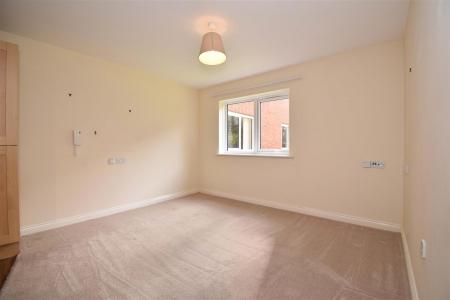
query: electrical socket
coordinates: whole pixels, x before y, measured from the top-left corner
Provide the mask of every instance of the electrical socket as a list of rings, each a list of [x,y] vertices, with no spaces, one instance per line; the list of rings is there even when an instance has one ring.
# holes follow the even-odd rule
[[[375,168],[384,169],[385,164],[384,161],[361,161],[360,165],[361,165],[362,168]]]
[[[116,164],[122,164],[126,163],[126,158],[122,157],[117,157],[116,160]]]
[[[113,158],[108,158],[107,163],[109,165],[121,164],[125,164],[126,162],[126,158],[124,157],[111,157]]]
[[[382,161],[371,161],[371,168],[378,168],[383,169],[384,167],[384,162]]]

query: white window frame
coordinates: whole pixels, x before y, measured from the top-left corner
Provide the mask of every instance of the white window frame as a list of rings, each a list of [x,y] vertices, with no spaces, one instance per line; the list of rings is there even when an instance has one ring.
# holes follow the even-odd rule
[[[289,157],[292,157],[292,152],[290,140],[290,129],[288,129],[289,134],[288,135],[287,148],[279,149],[261,149],[260,140],[260,120],[261,110],[260,112],[261,103],[271,101],[282,100],[289,99],[289,90],[285,89],[266,93],[241,97],[232,99],[228,99],[219,101],[219,144],[218,155],[232,155],[255,156]],[[228,138],[227,133],[227,123],[228,111],[227,106],[233,104],[244,103],[247,102],[254,102],[254,110],[255,114],[253,118],[252,131],[253,137],[252,146],[252,150],[248,150],[233,148],[227,149]],[[238,113],[231,112],[231,115],[238,114]],[[252,116],[243,115],[247,118]],[[290,114],[290,108],[289,110],[289,116]]]
[[[288,124],[281,124],[281,129],[282,131],[284,127],[285,128],[287,129],[286,134],[286,141],[287,147],[282,147],[282,149],[288,150],[290,148],[289,139],[290,134],[289,133],[290,129]]]
[[[242,126],[243,118],[251,119],[252,121],[252,134],[254,137],[254,133],[253,131],[255,126],[254,123],[255,123],[254,118],[253,116],[249,116],[244,114],[233,112],[228,112],[227,117],[230,116],[236,117],[239,118],[239,143],[238,148],[232,148],[228,148],[228,135],[227,138],[227,142],[226,140],[228,152],[230,149],[233,151],[249,151],[247,150],[242,150],[241,147],[241,142],[242,144],[241,138]],[[252,140],[252,148],[254,147],[253,142]],[[228,122],[228,119],[225,121]]]

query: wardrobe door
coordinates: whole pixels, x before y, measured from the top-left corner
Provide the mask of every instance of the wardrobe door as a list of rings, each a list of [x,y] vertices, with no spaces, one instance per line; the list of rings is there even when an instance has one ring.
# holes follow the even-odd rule
[[[7,50],[6,43],[0,41],[0,145],[6,145],[6,83],[7,85],[6,78],[6,74],[7,54]]]
[[[18,176],[17,172],[18,138],[18,79],[18,47],[12,44],[0,41],[0,289],[13,263],[16,256],[19,252],[19,240],[20,236],[19,219]]]
[[[19,206],[18,195],[17,172],[17,146],[0,146],[0,259],[17,254],[19,237]]]
[[[18,145],[18,49],[17,45],[12,44],[0,41],[0,145]]]

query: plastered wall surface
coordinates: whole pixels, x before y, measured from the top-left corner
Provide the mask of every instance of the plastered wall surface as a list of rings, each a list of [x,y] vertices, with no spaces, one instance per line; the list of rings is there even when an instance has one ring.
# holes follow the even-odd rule
[[[21,226],[31,225],[94,211],[145,199],[192,189],[198,186],[198,91],[170,81],[119,65],[86,56],[67,50],[6,33],[0,31],[0,39],[18,44],[20,51],[20,186]],[[73,156],[72,129],[81,129],[82,135],[78,155]],[[118,165],[107,165],[108,157],[124,157],[127,163]]]
[[[208,88],[200,91],[200,117],[201,189],[226,193],[289,205],[293,207],[305,207],[355,216],[400,225],[402,220],[404,131],[404,54],[403,41],[394,41],[343,53],[298,65]],[[290,142],[293,158],[218,156],[218,102],[221,100],[285,88],[290,88]],[[362,160],[383,160],[386,165],[385,169],[365,169],[360,166]],[[297,76],[302,78],[267,87],[248,90],[248,87]],[[232,92],[243,88],[243,92]],[[222,96],[224,91],[231,92]]]

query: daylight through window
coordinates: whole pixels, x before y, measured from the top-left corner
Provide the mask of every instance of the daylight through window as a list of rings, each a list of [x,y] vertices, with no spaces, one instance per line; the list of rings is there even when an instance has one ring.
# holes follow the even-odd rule
[[[289,128],[289,98],[286,90],[266,94],[256,95],[235,99],[221,101],[220,104],[220,153],[225,154],[239,154],[274,155],[285,156],[289,154],[289,141],[290,137]]]

